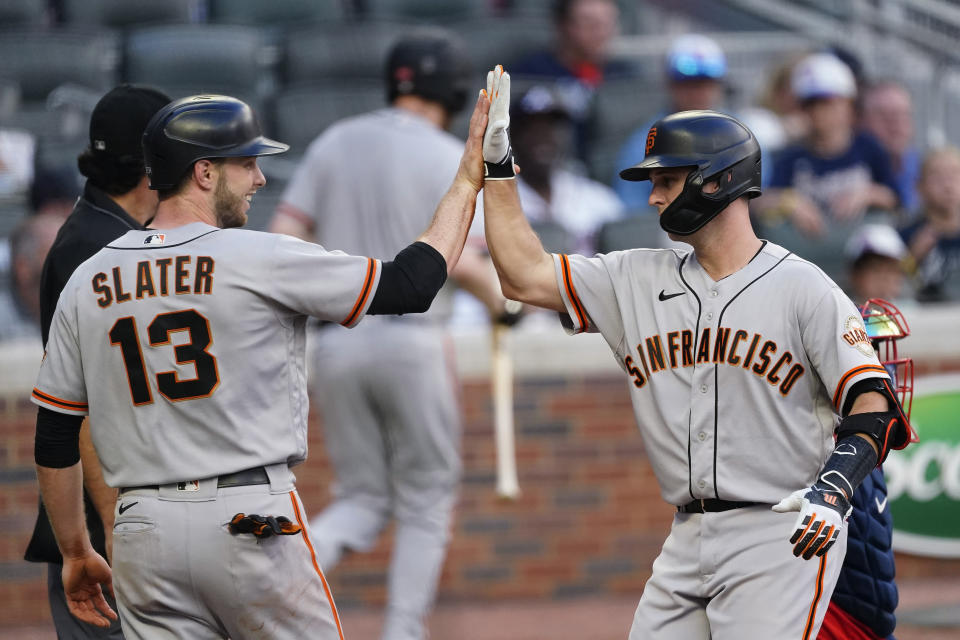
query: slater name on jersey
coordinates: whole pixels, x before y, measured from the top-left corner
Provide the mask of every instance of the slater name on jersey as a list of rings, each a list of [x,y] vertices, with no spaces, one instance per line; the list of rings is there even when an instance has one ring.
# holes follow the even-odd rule
[[[101,271],[94,275],[91,281],[93,293],[98,296],[97,302],[102,309],[114,304],[147,297],[190,294],[211,294],[213,289],[214,259],[208,256],[179,255],[179,256],[140,261],[136,265],[136,271],[122,271],[118,265],[108,271]]]
[[[664,341],[660,335],[649,336],[635,346],[638,362],[630,355],[625,355],[624,362],[628,374],[633,377],[633,384],[638,388],[644,387],[652,375],[668,368],[687,367],[710,363],[737,366],[749,371],[778,389],[785,397],[805,371],[805,367],[787,349],[779,354],[776,342],[757,333],[752,334],[744,329],[718,328],[714,333],[709,326],[702,330],[699,340],[694,341],[695,333],[689,329],[668,332]]]

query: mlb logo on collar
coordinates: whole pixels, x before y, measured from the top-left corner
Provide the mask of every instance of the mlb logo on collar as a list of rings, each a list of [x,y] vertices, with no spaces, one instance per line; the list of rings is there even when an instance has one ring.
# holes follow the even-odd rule
[[[165,234],[151,234],[144,239],[143,244],[146,245],[161,245],[165,243]]]

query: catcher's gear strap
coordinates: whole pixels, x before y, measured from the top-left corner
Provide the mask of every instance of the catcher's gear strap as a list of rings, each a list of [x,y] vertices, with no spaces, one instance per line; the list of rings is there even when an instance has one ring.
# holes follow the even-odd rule
[[[826,495],[839,494],[839,504],[826,499],[831,504],[845,517],[849,515],[849,503],[855,490],[877,464],[877,454],[862,435],[838,438],[836,447],[820,473],[817,481],[812,488]],[[854,414],[858,416],[870,414]]]
[[[383,263],[381,276],[373,299],[367,313],[374,315],[414,313],[421,313],[428,310],[433,300],[447,279],[447,267],[445,259],[434,247],[421,241],[417,241],[400,251],[393,261]]]
[[[79,438],[83,416],[63,414],[43,407],[38,407],[35,440],[35,461],[37,465],[52,468],[64,468],[72,466],[80,461]]]
[[[879,448],[879,463],[882,464],[891,449],[903,449],[910,441],[912,431],[901,405],[888,380],[884,378],[871,378],[857,382],[848,392],[843,409],[844,416],[837,429],[837,441],[858,432],[870,434]],[[861,414],[847,415],[856,397],[865,392],[879,392],[888,399],[888,411]],[[858,416],[873,416],[871,419]]]
[[[257,514],[248,515],[242,512],[236,514],[227,525],[231,534],[251,534],[261,539],[270,537],[274,535],[295,535],[301,532],[301,526],[293,522],[284,516],[261,516]]]

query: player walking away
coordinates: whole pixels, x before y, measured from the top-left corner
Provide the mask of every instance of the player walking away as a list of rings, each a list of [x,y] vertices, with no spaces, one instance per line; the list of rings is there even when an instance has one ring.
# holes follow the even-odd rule
[[[425,622],[434,600],[447,546],[461,472],[460,443],[462,429],[450,341],[445,326],[451,313],[451,291],[444,290],[425,315],[372,319],[353,332],[332,323],[323,325],[316,336],[314,397],[322,411],[326,445],[336,476],[332,503],[310,523],[321,567],[330,572],[346,550],[369,551],[390,519],[396,520],[383,634],[384,639],[425,639]],[[442,198],[464,144],[444,129],[467,101],[469,66],[458,42],[446,31],[431,28],[405,35],[392,47],[384,68],[389,107],[338,122],[312,143],[285,192],[270,229],[379,259],[393,256],[428,220],[428,207]],[[478,297],[493,317],[503,314],[504,301],[490,260],[468,244],[451,276],[456,283]]]
[[[518,201],[508,135],[509,76],[499,67],[489,75],[487,92],[493,99],[484,147],[487,176],[484,192],[486,236],[506,296],[561,312],[570,332],[598,331],[603,335],[629,380],[634,409],[664,499],[678,511],[638,606],[630,635],[633,639],[815,638],[846,551],[844,523],[853,490],[890,449],[907,445],[910,429],[853,304],[817,267],[753,235],[746,200],[759,192],[760,149],[752,133],[735,119],[712,111],[684,111],[661,119],[649,131],[645,159],[620,174],[627,180],[652,179],[651,205],[659,210],[661,226],[675,239],[689,243],[693,249],[636,249],[591,257],[546,254],[526,222]]]
[[[113,89],[101,98],[91,115],[89,145],[78,158],[79,169],[87,179],[83,192],[61,229],[45,260],[40,286],[40,311],[42,340],[47,343],[52,318],[61,292],[75,269],[107,244],[132,229],[140,230],[155,214],[158,202],[156,192],[150,190],[145,172],[141,143],[144,129],[152,116],[170,101],[168,96],[151,88],[122,85]],[[118,621],[103,629],[80,622],[69,613],[61,579],[62,559],[42,501],[37,520],[25,557],[27,561],[48,563],[48,592],[53,620],[59,639],[123,638]],[[93,448],[88,425],[85,421],[80,434],[80,453],[83,476],[84,511],[94,551],[109,559],[111,551],[116,491],[104,484],[99,462]]]
[[[36,458],[41,489],[64,561],[63,582],[70,611],[83,621],[102,626],[117,617],[104,600],[101,585],[111,588],[111,569],[92,548],[83,523],[77,437],[82,415],[89,413],[93,440],[108,485],[119,488],[113,541],[117,597],[127,638],[343,638],[332,597],[320,569],[290,468],[306,458],[307,403],[304,348],[307,315],[353,327],[366,315],[425,311],[459,257],[482,181],[481,142],[488,104],[478,99],[460,168],[426,232],[389,262],[353,256],[285,236],[242,230],[253,194],[266,183],[256,157],[286,151],[286,145],[264,138],[248,105],[226,96],[196,96],[172,102],[153,117],[143,138],[147,173],[161,200],[150,230],[127,232],[78,268],[63,290],[32,399],[38,403]]]
[[[848,550],[817,640],[880,640],[891,637],[896,627],[895,609],[898,603],[898,592],[895,580],[895,558],[892,547],[893,520],[887,505],[887,489],[882,470],[879,466],[872,471],[855,491],[851,500],[852,511],[849,519]],[[890,378],[906,415],[910,418],[913,390],[913,360],[898,356],[897,341],[909,335],[909,326],[897,307],[883,299],[868,299],[861,308],[865,330]]]

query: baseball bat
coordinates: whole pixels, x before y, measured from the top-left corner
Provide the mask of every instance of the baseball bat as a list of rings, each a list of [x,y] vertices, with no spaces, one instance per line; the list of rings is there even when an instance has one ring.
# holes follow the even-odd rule
[[[509,500],[515,500],[519,494],[515,449],[513,397],[513,362],[507,347],[508,327],[494,323],[492,335],[491,383],[493,401],[494,425],[496,452],[496,492],[498,497]]]

